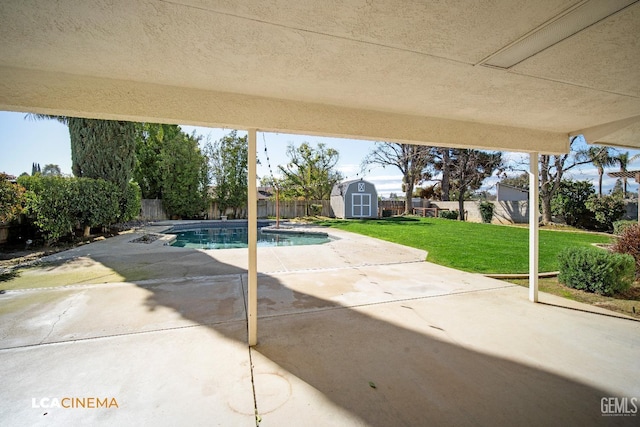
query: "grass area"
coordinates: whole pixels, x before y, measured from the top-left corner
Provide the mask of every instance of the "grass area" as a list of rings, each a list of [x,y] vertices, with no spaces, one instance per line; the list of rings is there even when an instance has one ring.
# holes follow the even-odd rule
[[[636,282],[631,288],[624,292],[610,297],[587,292],[566,287],[558,282],[557,278],[541,278],[539,281],[539,291],[552,294],[579,302],[618,312],[640,319],[640,285]],[[528,280],[515,279],[507,281],[524,287],[529,287]]]
[[[435,218],[407,217],[394,217],[376,220],[327,220],[318,222],[324,225],[381,239],[428,251],[428,261],[465,271],[480,273],[528,273],[528,229],[524,228],[465,222]],[[606,244],[611,242],[611,237],[597,233],[540,230],[539,253],[539,271],[545,272],[558,270],[557,255],[566,246],[588,246],[594,243]]]

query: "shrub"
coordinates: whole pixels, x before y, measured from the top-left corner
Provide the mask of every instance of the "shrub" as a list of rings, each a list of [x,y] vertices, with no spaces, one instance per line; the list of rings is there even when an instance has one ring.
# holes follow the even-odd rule
[[[443,210],[439,212],[439,216],[440,218],[456,220],[457,219],[459,214],[458,210]]]
[[[117,221],[121,214],[119,202],[120,193],[114,183],[99,179],[32,176],[33,177],[21,177],[20,181],[27,190],[25,211],[30,215],[34,223],[43,233],[48,240],[55,240],[71,233],[75,225],[82,225],[87,232],[89,227],[107,226]],[[137,194],[132,186],[133,197]]]
[[[481,216],[483,223],[491,223],[493,216],[495,207],[494,204],[488,201],[484,201],[480,203],[479,208]]]
[[[633,223],[626,226],[614,245],[613,250],[615,253],[626,254],[634,258],[635,262],[635,267],[636,277],[640,276],[640,227],[637,223]]]
[[[613,231],[615,235],[621,235],[626,229],[630,227],[636,226],[638,225],[638,221],[628,220],[618,220],[620,221],[615,221],[613,224]]]
[[[311,204],[309,207],[309,214],[313,216],[317,216],[321,214],[322,210],[322,204]]]
[[[90,227],[106,226],[116,222],[120,213],[119,199],[118,195],[119,191],[115,184],[101,179],[77,178],[68,180],[71,187],[72,195],[70,213],[80,225],[88,229]]]
[[[613,223],[621,218],[626,211],[624,202],[620,197],[614,196],[604,196],[598,197],[593,195],[590,196],[585,205],[594,214],[596,222],[596,229],[611,232],[613,231]]]
[[[77,220],[72,213],[72,200],[77,199],[74,195],[74,190],[70,187],[71,180],[66,178],[58,177],[46,177],[34,176],[30,183],[35,190],[29,190],[31,193],[27,200],[27,209],[35,218],[34,222],[49,240],[55,240],[68,234],[70,234]]]
[[[612,253],[601,249],[585,247],[569,247],[560,252],[558,256],[560,274],[558,278],[559,282],[571,288],[604,295],[608,295],[627,290],[633,281],[635,267],[634,259],[628,255]]]

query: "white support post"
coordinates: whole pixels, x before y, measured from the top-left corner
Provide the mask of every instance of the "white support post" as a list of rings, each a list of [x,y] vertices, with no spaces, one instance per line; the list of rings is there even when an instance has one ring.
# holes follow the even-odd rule
[[[638,223],[640,226],[640,173],[636,173],[635,178],[636,183],[638,183]]]
[[[256,129],[249,129],[248,134],[248,237],[248,302],[247,306],[248,326],[248,342],[249,346],[257,345],[257,243],[257,156]]]
[[[538,152],[529,153],[529,161],[530,165],[529,172],[529,299],[533,302],[538,302],[538,282],[539,242],[538,217],[539,219],[538,209],[539,191]]]

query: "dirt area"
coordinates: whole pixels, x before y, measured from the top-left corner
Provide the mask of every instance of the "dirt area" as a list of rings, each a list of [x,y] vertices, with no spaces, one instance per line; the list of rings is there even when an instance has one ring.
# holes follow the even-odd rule
[[[149,222],[141,221],[132,221],[127,223],[117,224],[105,232],[93,234],[86,238],[77,239],[74,241],[61,241],[49,246],[41,245],[27,245],[23,243],[18,245],[14,245],[6,244],[0,245],[0,282],[8,280],[12,277],[12,270],[17,267],[24,267],[38,263],[40,259],[46,256],[94,242],[102,240],[125,233],[130,233],[136,229],[150,224]],[[156,239],[147,239],[142,243],[148,243]]]
[[[566,287],[558,282],[557,277],[539,279],[539,291],[548,293],[579,302],[610,310],[640,319],[640,282],[636,281],[631,288],[624,292],[611,296],[605,296]],[[528,279],[512,279],[506,281],[525,287],[529,286]]]

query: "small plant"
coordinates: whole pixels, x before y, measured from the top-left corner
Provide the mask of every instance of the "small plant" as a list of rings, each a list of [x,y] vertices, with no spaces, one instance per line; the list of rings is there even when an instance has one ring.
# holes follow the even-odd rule
[[[634,222],[633,224],[627,224],[614,245],[613,250],[615,253],[626,254],[634,258],[635,262],[635,267],[636,277],[638,277],[640,273],[640,225]]]
[[[596,229],[609,232],[613,232],[613,223],[621,218],[624,214],[626,212],[624,202],[620,197],[612,196],[603,196],[599,197],[595,195],[591,195],[586,202],[585,205],[589,211],[593,212],[596,222]]]
[[[318,216],[321,214],[322,210],[322,204],[311,204],[309,207],[309,214],[312,216]]]
[[[479,208],[481,216],[483,223],[491,223],[493,218],[494,212],[495,207],[494,204],[488,201],[484,201],[480,203]]]
[[[454,220],[458,219],[459,214],[458,210],[443,210],[439,212],[439,217],[441,218]]]
[[[633,257],[628,255],[613,253],[601,249],[585,247],[568,247],[559,253],[558,257],[559,271],[558,281],[572,288],[602,295],[611,295],[629,289],[634,279],[635,263]]]
[[[614,222],[613,225],[614,234],[619,236],[622,235],[625,230],[630,227],[636,226],[638,225],[638,221],[628,220],[620,220]]]

